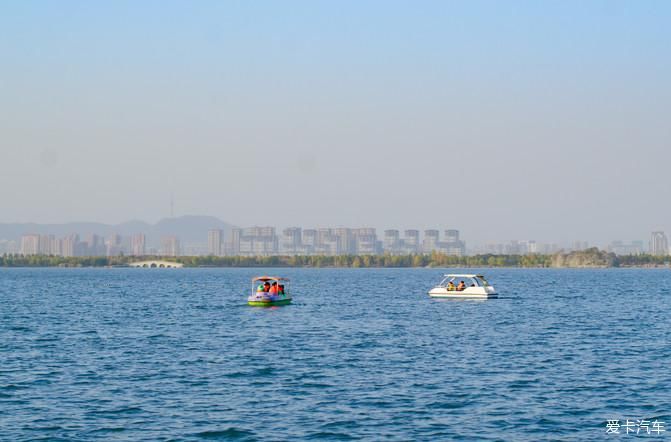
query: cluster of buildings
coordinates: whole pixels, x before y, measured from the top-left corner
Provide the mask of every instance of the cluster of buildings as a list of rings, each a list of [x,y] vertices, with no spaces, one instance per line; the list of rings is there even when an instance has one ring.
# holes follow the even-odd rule
[[[649,249],[644,246],[644,241],[635,240],[627,242],[618,240],[612,242],[607,246],[606,250],[617,255],[639,255],[651,252],[656,255],[660,254],[664,255],[668,253],[659,253],[659,250],[655,250]]]
[[[94,234],[82,238],[77,234],[68,235],[62,238],[57,238],[53,235],[26,234],[21,237],[18,253],[28,256],[33,255],[51,255],[68,257],[85,256],[116,256],[120,255],[139,256],[150,254],[158,254],[166,256],[177,256],[181,254],[179,238],[172,236],[162,238],[160,249],[148,247],[145,235],[140,233],[131,236],[111,235],[107,238]]]
[[[539,243],[534,240],[512,240],[504,243],[490,243],[486,244],[482,247],[475,250],[478,253],[500,255],[519,255],[534,254],[538,253],[543,254],[550,254],[555,253],[562,248],[556,244],[549,244]]]
[[[278,235],[274,227],[232,228],[230,240],[224,241],[224,234],[222,230],[215,229],[208,232],[208,253],[217,256],[323,255],[330,255],[403,254],[440,252],[450,255],[461,256],[466,254],[465,242],[460,239],[458,230],[446,230],[442,239],[439,230],[425,230],[420,240],[420,230],[405,230],[402,237],[400,230],[385,230],[380,239],[375,228],[333,228],[303,229],[299,227],[286,228]]]
[[[540,243],[533,240],[513,240],[505,243],[497,243],[487,244],[483,247],[475,248],[469,252],[477,254],[477,253],[501,255],[501,254],[510,255],[541,254],[552,254],[560,252],[582,251],[591,247],[588,241],[574,241],[573,243],[561,245],[554,243]],[[649,254],[657,256],[662,256],[671,255],[668,240],[664,232],[660,231],[651,232],[651,238],[646,248],[644,241],[638,240],[627,241],[617,240],[613,241],[605,247],[605,250],[620,256]]]
[[[466,256],[466,244],[460,237],[459,230],[449,229],[442,232],[434,229],[424,230],[387,230],[379,237],[375,228],[329,228],[305,229],[298,227],[285,228],[279,234],[274,227],[233,228],[228,238],[221,229],[213,229],[207,232],[207,244],[200,243],[183,245],[177,236],[164,236],[150,246],[145,235],[141,233],[125,236],[113,234],[105,238],[93,233],[84,237],[74,234],[59,238],[49,234],[25,234],[17,241],[0,240],[0,253],[19,253],[23,255],[52,255],[68,257],[85,256],[135,256],[156,255],[169,256],[192,255],[235,256],[309,255],[355,255],[390,254],[399,255],[436,252],[452,256]],[[541,243],[531,240],[514,240],[504,243],[493,243],[469,250],[473,254],[517,255],[534,254],[551,254],[561,251],[579,251],[591,247],[587,241],[577,241],[568,246]],[[650,240],[646,248],[643,241],[613,241],[606,247],[607,251],[620,255],[637,255],[647,253],[659,256],[670,255],[668,238],[663,231],[651,232]]]
[[[649,242],[647,246],[640,240],[635,240],[627,242],[623,241],[614,241],[609,244],[606,250],[617,255],[634,255],[649,254],[655,256],[666,256],[671,255],[671,251],[669,248],[669,243],[666,234],[662,231],[655,231],[651,233]]]

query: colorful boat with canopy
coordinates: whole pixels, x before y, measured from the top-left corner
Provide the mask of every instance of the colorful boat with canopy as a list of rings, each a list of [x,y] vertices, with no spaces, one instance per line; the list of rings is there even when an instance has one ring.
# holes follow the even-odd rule
[[[252,279],[252,293],[248,298],[248,306],[266,307],[286,305],[291,303],[292,299],[288,288],[289,278],[266,276],[260,276]]]

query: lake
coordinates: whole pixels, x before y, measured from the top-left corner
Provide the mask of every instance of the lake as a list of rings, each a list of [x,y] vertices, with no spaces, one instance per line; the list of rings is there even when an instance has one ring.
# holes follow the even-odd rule
[[[648,428],[637,423],[640,438],[665,439],[671,432],[671,301],[671,272],[667,269],[483,269],[502,297],[485,301],[433,300],[426,293],[446,269],[60,269],[0,269],[0,440],[103,440],[513,440],[627,440],[621,425],[619,434],[606,434],[609,420],[650,420]],[[252,277],[266,273],[289,277],[294,305],[269,309],[246,306]],[[647,432],[653,421],[663,422],[664,433]]]

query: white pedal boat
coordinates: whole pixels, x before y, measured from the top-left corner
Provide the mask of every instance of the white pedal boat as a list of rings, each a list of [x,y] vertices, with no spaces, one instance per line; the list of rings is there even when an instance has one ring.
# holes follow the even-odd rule
[[[472,298],[479,299],[494,298],[498,296],[495,289],[486,280],[483,275],[469,274],[448,274],[443,277],[442,281],[428,292],[429,296],[435,298]]]

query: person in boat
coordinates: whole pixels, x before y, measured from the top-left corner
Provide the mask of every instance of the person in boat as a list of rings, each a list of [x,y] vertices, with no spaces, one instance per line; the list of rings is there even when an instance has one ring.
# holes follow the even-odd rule
[[[273,282],[272,285],[269,290],[269,294],[272,295],[277,295],[278,293],[278,286],[277,282]]]
[[[456,288],[457,291],[463,291],[465,289],[465,285],[464,281],[460,281]]]
[[[285,288],[283,284],[279,284],[278,287],[278,293],[283,295],[284,293],[285,295]]]
[[[449,291],[453,291],[455,290],[455,286],[453,282],[451,281],[448,282],[447,290]]]
[[[269,282],[267,281],[265,281],[264,286],[264,292],[269,292],[269,291],[271,287]]]
[[[256,290],[257,293],[262,293],[266,291],[263,284],[259,284]]]

